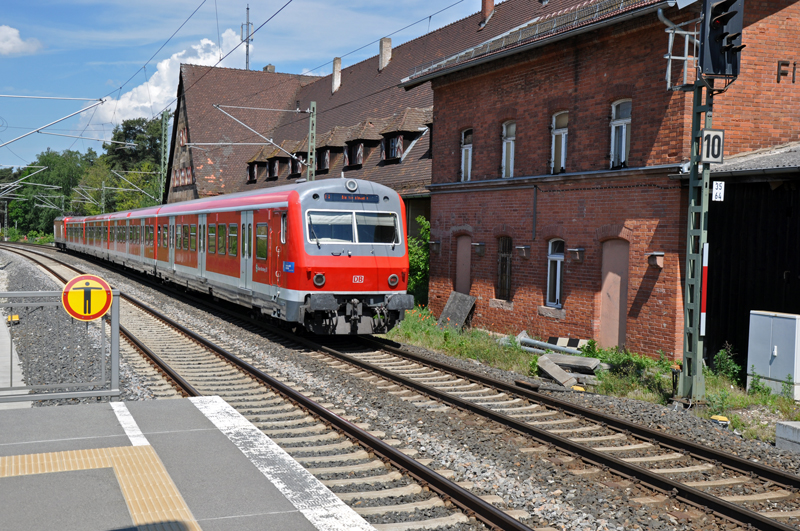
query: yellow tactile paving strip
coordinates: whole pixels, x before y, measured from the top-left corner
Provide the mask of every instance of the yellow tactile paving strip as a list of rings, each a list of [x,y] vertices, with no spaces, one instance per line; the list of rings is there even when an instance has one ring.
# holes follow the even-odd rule
[[[105,468],[113,468],[134,524],[138,526],[147,526],[147,529],[172,529],[176,527],[157,525],[163,522],[181,522],[187,531],[202,531],[152,446],[144,445],[140,446],[119,447],[0,457],[0,478],[6,477]]]

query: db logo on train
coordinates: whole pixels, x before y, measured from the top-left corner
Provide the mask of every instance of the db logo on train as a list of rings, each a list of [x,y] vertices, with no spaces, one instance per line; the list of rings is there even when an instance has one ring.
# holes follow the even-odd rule
[[[104,315],[110,307],[112,302],[111,288],[107,282],[99,277],[92,275],[81,275],[74,278],[67,283],[62,293],[62,303],[68,314],[74,318],[83,321],[90,321],[98,319]]]
[[[354,275],[353,278],[353,283],[364,283],[364,276],[362,275]]]

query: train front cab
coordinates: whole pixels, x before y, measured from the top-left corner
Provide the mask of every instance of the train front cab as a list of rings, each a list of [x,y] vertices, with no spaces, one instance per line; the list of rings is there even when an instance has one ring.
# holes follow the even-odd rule
[[[414,307],[413,296],[406,293],[408,278],[408,257],[405,234],[405,208],[399,195],[387,187],[367,181],[330,179],[325,186],[299,192],[299,209],[292,213],[292,226],[297,227],[298,237],[292,239],[300,248],[296,254],[303,257],[299,273],[292,278],[306,295],[303,303],[304,325],[308,330],[321,334],[367,334],[387,332],[403,319],[406,310]]]

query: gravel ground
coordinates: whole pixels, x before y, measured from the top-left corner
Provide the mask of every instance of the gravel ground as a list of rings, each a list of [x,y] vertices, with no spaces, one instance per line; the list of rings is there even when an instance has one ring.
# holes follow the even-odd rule
[[[13,311],[20,316],[19,324],[13,326],[10,331],[23,368],[24,381],[26,385],[63,384],[102,380],[101,343],[100,330],[96,321],[88,325],[70,318],[60,305],[54,307],[18,308]],[[0,291],[60,291],[64,287],[30,263],[11,253],[0,251]],[[153,398],[151,393],[128,364],[121,360],[120,373],[120,385],[124,401]],[[100,398],[37,401],[32,404],[36,407],[81,403],[99,402]],[[106,355],[106,376],[110,383],[110,355]],[[26,299],[27,302],[34,302],[41,299]],[[76,387],[64,387],[74,391]],[[63,391],[60,387],[51,391]],[[88,388],[96,390],[100,386]]]
[[[533,527],[547,525],[562,529],[601,530],[637,529],[697,529],[703,523],[679,521],[665,514],[664,509],[630,504],[629,497],[650,494],[635,487],[625,489],[602,483],[603,478],[581,478],[535,454],[522,454],[518,449],[531,445],[530,441],[470,414],[451,409],[441,412],[432,412],[403,401],[347,373],[330,368],[284,340],[249,331],[200,309],[170,299],[128,279],[73,257],[66,257],[87,271],[100,274],[114,286],[137,298],[160,308],[163,312],[271,373],[277,373],[314,391],[315,395],[370,424],[372,430],[385,430],[387,438],[400,439],[403,448],[415,448],[420,453],[415,457],[433,459],[432,468],[448,468],[455,471],[455,481],[471,481],[477,494],[498,494],[508,503],[507,508],[527,510],[533,517],[525,522]],[[624,399],[574,393],[556,393],[558,398],[613,413],[629,420],[692,439],[706,445],[719,447],[741,456],[794,472],[800,469],[800,456],[777,450],[768,444],[743,440],[707,421],[699,419],[684,411],[677,412],[658,405]],[[527,378],[470,361],[458,360],[410,346],[413,351],[508,381]],[[143,398],[134,392],[130,398]],[[5,261],[9,254],[0,255]]]

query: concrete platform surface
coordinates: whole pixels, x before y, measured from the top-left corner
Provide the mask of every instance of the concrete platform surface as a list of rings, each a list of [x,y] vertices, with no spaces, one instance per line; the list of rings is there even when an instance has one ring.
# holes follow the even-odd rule
[[[185,399],[4,410],[0,411],[0,523],[2,530],[118,531],[201,530],[370,530],[370,526],[277,445],[217,396]]]
[[[791,451],[796,453],[800,453],[800,422],[785,421],[783,422],[778,422],[776,426],[776,447],[780,449]]]

